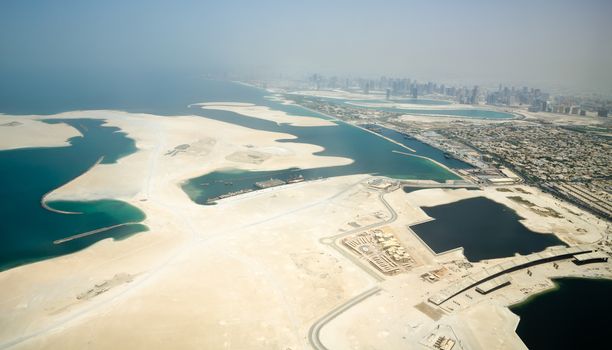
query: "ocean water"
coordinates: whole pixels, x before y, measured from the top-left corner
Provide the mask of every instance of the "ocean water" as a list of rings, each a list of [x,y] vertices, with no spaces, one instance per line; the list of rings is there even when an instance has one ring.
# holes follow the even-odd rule
[[[0,270],[6,269],[30,262],[74,252],[105,238],[122,239],[132,234],[146,230],[146,226],[137,223],[144,219],[144,213],[129,204],[114,200],[102,200],[86,202],[48,202],[48,206],[58,211],[75,212],[79,214],[65,214],[45,209],[40,203],[44,195],[80,175],[101,159],[101,163],[111,163],[136,150],[133,140],[128,138],[116,128],[102,125],[104,121],[89,119],[75,119],[71,120],[53,120],[48,123],[66,123],[78,129],[85,136],[71,138],[69,147],[29,148],[0,151],[0,198],[0,251]],[[59,244],[53,242],[77,234],[124,223],[133,223],[89,236]]]
[[[528,229],[518,221],[522,218],[510,208],[484,197],[476,197],[448,204],[431,207],[422,207],[426,214],[435,220],[412,226],[412,230],[436,253],[440,253],[460,247],[464,247],[464,254],[468,260],[474,262],[486,259],[505,257],[511,257],[517,253],[524,255],[544,250],[547,246],[566,245],[554,235],[537,233]]]

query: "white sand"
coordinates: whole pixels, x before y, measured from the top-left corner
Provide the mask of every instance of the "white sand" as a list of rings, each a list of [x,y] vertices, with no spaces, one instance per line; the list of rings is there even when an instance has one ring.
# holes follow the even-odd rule
[[[352,261],[318,240],[353,229],[353,223],[363,226],[391,217],[375,192],[360,183],[367,177],[356,175],[283,186],[227,199],[214,206],[196,206],[179,187],[186,179],[229,166],[251,170],[267,170],[347,164],[351,159],[315,156],[319,146],[280,142],[292,135],[259,131],[198,117],[187,116],[171,118],[111,111],[82,111],[52,116],[59,118],[103,118],[135,139],[139,151],[113,164],[102,164],[50,194],[53,199],[119,198],[144,210],[149,231],[120,241],[105,240],[76,253],[0,272],[0,348],[31,349],[185,348],[224,349],[310,349],[307,339],[309,327],[327,312],[377,283]],[[442,204],[481,194],[508,205],[525,217],[525,224],[533,230],[558,232],[566,241],[594,241],[603,230],[588,214],[522,186],[533,194],[523,196],[539,206],[553,207],[564,215],[576,209],[573,220],[548,218],[540,221],[533,212],[505,198],[509,194],[495,191],[425,190],[406,194],[399,190],[385,196],[399,217],[389,226],[417,262],[413,273],[391,277],[381,283],[381,294],[350,309],[323,329],[322,340],[335,349],[416,347],[422,336],[439,324],[412,307],[426,299],[427,295],[453,281],[449,279],[432,285],[417,276],[461,256],[460,252],[434,257],[405,227],[428,217],[418,206]],[[474,349],[520,349],[520,341],[509,331],[517,321],[503,306],[524,296],[518,287],[490,302],[485,298],[477,299],[482,308],[470,308],[441,319],[440,323],[452,325],[463,341]],[[287,123],[296,118],[249,105],[225,106],[255,117]],[[534,269],[535,277],[516,284],[540,291],[551,272]],[[250,151],[265,153],[268,157],[260,163],[232,161],[230,155]],[[108,291],[87,299],[76,299],[97,286],[113,286]],[[36,132],[21,134],[22,146],[37,145]],[[185,143],[191,146],[173,156],[166,154]],[[299,125],[315,125],[313,120],[300,119]],[[501,340],[505,346],[487,346]],[[578,228],[587,228],[587,233],[576,233]],[[460,278],[460,272],[451,274],[451,278]]]
[[[339,215],[316,222],[308,218],[325,217],[330,207],[324,199],[353,186],[358,178],[303,183],[229,199],[216,206],[200,206],[190,201],[178,185],[187,179],[218,169],[232,167],[253,170],[273,170],[294,167],[305,168],[349,164],[351,159],[312,155],[322,150],[319,146],[275,141],[294,136],[249,129],[199,117],[161,117],[112,111],[81,111],[60,114],[48,118],[105,118],[109,125],[118,126],[137,142],[138,152],[123,158],[116,164],[101,164],[51,194],[48,199],[88,200],[98,198],[119,198],[141,208],[147,215],[145,223],[151,230],[119,242],[106,240],[77,253],[0,272],[0,348],[23,337],[36,336],[20,345],[26,348],[51,347],[82,349],[93,339],[98,349],[129,343],[131,348],[222,347],[227,340],[240,347],[276,348],[275,344],[303,344],[301,334],[309,325],[311,319],[333,305],[337,299],[368,282],[363,273],[339,258],[335,252],[322,249],[315,237],[335,233],[338,226],[360,211],[355,208],[341,205]],[[76,296],[119,274],[130,274],[134,279],[88,300],[77,300]],[[267,152],[268,158],[259,165],[225,159],[236,151]],[[36,144],[36,133],[21,135],[24,147]],[[191,144],[189,148],[172,156],[164,154],[183,144]],[[295,224],[307,218],[307,225]],[[372,209],[366,205],[362,210],[367,213]]]
[[[24,116],[25,117],[0,115],[0,150],[14,149],[28,147],[52,147],[69,146],[68,139],[74,137],[82,135],[74,128],[65,124],[48,124],[41,121]],[[44,117],[39,119],[45,119]]]
[[[295,116],[289,115],[283,111],[273,110],[268,107],[245,104],[212,103],[204,103],[202,104],[195,104],[204,109],[210,109],[223,110],[240,114],[245,116],[262,119],[279,123],[284,123],[296,126],[332,126],[336,125],[334,122],[320,118],[304,116]]]
[[[290,93],[294,94],[308,96],[327,98],[342,99],[368,100],[374,100],[384,98],[385,94],[381,92],[377,93],[365,94],[357,92],[350,92],[342,90],[303,90],[301,91],[295,91]]]
[[[168,118],[144,114],[131,114],[115,111],[86,111],[59,114],[56,118],[81,118],[86,117],[106,119],[108,124],[119,127],[135,140],[139,151],[120,159],[117,164],[99,164],[89,172],[50,194],[48,200],[61,199],[71,200],[86,199],[117,198],[125,200],[148,198],[152,186],[179,192],[175,196],[183,200],[186,196],[178,186],[183,181],[218,169],[233,168],[248,170],[275,170],[295,167],[306,168],[332,166],[349,164],[353,161],[346,158],[317,156],[312,153],[323,151],[322,147],[314,145],[275,141],[282,139],[293,139],[293,135],[254,130],[206,118],[190,116]],[[235,152],[257,151],[266,155],[266,159],[259,164],[232,160]],[[181,144],[190,144],[188,149],[173,156],[164,155]]]

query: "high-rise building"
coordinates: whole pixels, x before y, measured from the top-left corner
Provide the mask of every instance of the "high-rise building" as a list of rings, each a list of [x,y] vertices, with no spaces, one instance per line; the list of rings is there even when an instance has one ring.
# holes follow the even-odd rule
[[[478,86],[474,86],[471,96],[470,101],[471,104],[478,104],[478,99],[479,91]]]

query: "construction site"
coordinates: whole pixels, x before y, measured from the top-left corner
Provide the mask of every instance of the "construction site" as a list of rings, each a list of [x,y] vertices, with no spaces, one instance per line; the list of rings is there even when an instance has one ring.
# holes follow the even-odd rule
[[[388,229],[375,229],[359,233],[342,239],[343,244],[349,248],[353,253],[366,260],[378,270],[384,274],[391,275],[410,270],[415,264],[414,260],[394,235]]]

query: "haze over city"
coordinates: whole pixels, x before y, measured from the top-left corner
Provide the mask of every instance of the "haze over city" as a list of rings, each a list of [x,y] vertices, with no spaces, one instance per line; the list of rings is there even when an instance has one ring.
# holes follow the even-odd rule
[[[529,85],[547,89],[561,87],[577,92],[612,93],[612,2],[604,0],[570,1],[446,1],[321,1],[299,2],[273,1],[227,1],[211,2],[189,1],[106,1],[102,2],[58,1],[41,3],[29,1],[5,1],[0,16],[0,72],[4,75],[48,73],[48,68],[58,72],[69,70],[92,76],[99,74],[144,74],[195,73],[271,76],[318,74],[352,76],[404,76],[415,79],[448,83]]]

